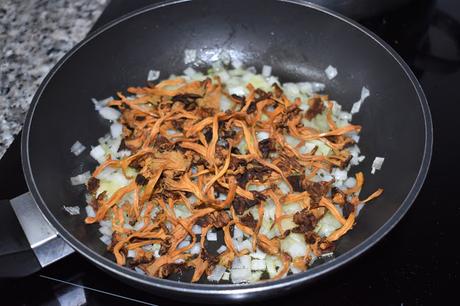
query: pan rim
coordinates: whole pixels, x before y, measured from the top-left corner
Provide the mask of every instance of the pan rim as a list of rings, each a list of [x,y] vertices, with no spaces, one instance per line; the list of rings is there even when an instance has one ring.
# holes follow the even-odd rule
[[[229,296],[233,299],[244,298],[247,294],[294,286],[311,281],[352,261],[364,253],[378,242],[396,226],[412,205],[421,189],[427,175],[431,159],[433,140],[433,128],[429,106],[422,88],[417,79],[407,64],[396,51],[374,33],[356,22],[331,10],[315,4],[300,0],[273,0],[273,1],[293,4],[312,9],[336,19],[361,32],[375,42],[389,54],[403,70],[417,95],[423,115],[425,128],[425,140],[423,158],[416,178],[406,197],[394,214],[376,231],[370,236],[352,249],[332,260],[322,264],[306,272],[292,275],[280,280],[248,284],[214,284],[216,285],[180,282],[146,276],[124,267],[120,267],[114,262],[92,250],[66,230],[49,209],[41,196],[34,179],[30,162],[29,142],[30,130],[35,109],[47,85],[53,77],[74,53],[91,41],[112,27],[136,16],[158,8],[194,1],[192,0],[170,0],[147,6],[116,19],[92,33],[69,51],[53,68],[44,79],[33,98],[25,120],[22,134],[21,151],[22,163],[27,185],[34,198],[47,221],[58,231],[60,236],[72,247],[92,262],[104,269],[118,276],[141,284],[145,286],[160,288],[166,290],[201,295],[205,296],[210,294],[222,296]]]

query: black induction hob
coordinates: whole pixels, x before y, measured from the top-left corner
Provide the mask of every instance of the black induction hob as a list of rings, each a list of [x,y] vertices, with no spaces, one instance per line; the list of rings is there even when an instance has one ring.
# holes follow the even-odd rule
[[[422,85],[430,105],[434,123],[434,147],[431,168],[423,188],[413,206],[400,223],[376,246],[352,263],[291,295],[258,303],[254,305],[409,305],[445,304],[449,298],[455,298],[448,304],[456,304],[456,290],[459,286],[460,256],[456,250],[459,241],[457,224],[460,219],[460,203],[455,195],[458,188],[458,164],[456,159],[460,141],[455,132],[460,112],[460,2],[447,0],[441,1],[421,0],[398,10],[370,19],[358,20],[380,36],[396,49],[412,68]],[[31,276],[16,280],[0,281],[0,304],[9,305],[129,305],[145,304],[176,305],[180,303],[153,296],[126,285],[105,274],[78,254],[73,254]],[[0,199],[9,199],[27,191],[20,163],[20,135],[0,161]],[[150,3],[144,0],[112,0],[96,24],[96,28],[121,15]]]

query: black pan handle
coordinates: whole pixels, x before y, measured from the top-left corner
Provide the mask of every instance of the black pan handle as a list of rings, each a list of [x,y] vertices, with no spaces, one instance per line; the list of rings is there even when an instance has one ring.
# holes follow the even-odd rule
[[[74,252],[74,250],[63,241],[58,235],[56,231],[45,219],[29,192],[22,195],[9,201],[5,200],[0,201],[0,278],[16,278],[30,275],[38,271],[42,268]]]

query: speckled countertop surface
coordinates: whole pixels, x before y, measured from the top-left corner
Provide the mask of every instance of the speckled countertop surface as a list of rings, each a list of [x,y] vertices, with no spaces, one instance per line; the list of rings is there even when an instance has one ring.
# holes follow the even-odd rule
[[[61,57],[85,36],[99,16],[109,0],[26,0],[22,1],[14,0],[1,0],[0,5],[0,159],[13,140],[15,135],[21,130],[22,124],[32,98],[40,83],[46,74]]]

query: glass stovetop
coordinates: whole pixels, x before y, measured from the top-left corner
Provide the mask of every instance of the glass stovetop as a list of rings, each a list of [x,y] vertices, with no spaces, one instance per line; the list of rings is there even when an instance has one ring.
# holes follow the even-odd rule
[[[458,239],[456,232],[456,220],[460,220],[460,210],[457,205],[455,194],[457,179],[450,176],[459,166],[455,164],[457,155],[456,147],[460,144],[458,137],[453,133],[460,109],[458,90],[460,83],[460,1],[442,1],[420,0],[397,11],[360,22],[378,34],[399,52],[417,75],[427,96],[433,116],[435,142],[431,169],[423,189],[410,211],[389,235],[364,255],[339,271],[332,273],[322,280],[288,296],[257,303],[261,305],[317,305],[321,304],[360,305],[393,305],[442,304],[444,300],[456,292],[447,290],[450,286],[458,282],[460,259],[458,253],[453,251],[453,245]],[[128,286],[105,274],[78,254],[74,254],[27,278],[0,281],[1,305],[123,305],[154,304],[161,305],[180,305],[170,300],[156,297]],[[19,146],[19,136],[0,162],[0,199],[8,199],[27,191],[21,172]],[[133,1],[112,0],[95,26],[96,28],[121,15],[152,2],[137,0]]]

